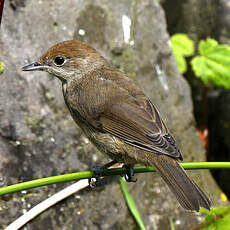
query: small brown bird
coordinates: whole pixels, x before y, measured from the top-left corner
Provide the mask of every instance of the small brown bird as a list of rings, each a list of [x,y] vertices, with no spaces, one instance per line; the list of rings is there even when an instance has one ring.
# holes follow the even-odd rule
[[[107,155],[116,162],[120,162],[130,166],[138,163],[155,167],[169,187],[175,195],[182,207],[188,210],[194,210],[199,211],[200,206],[210,210],[211,203],[209,199],[201,189],[187,175],[184,169],[178,164],[178,160],[182,160],[182,156],[172,136],[170,135],[166,126],[162,120],[158,111],[152,103],[145,95],[135,82],[120,71],[114,68],[93,48],[86,44],[75,40],[60,43],[53,46],[35,62],[22,68],[23,71],[45,71],[59,78],[62,82],[64,99],[67,106],[74,120],[81,128],[90,141],[103,153]],[[128,180],[133,182],[133,178],[129,175]]]

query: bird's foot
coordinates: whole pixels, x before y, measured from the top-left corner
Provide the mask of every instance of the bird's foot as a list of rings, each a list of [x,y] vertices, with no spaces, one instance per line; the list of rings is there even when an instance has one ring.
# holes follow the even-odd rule
[[[93,188],[97,187],[101,185],[102,178],[102,174],[104,169],[107,169],[117,163],[117,161],[115,160],[112,161],[106,164],[101,167],[100,166],[96,166],[92,168],[91,169],[92,172],[93,170],[94,176],[93,178],[89,178],[88,181],[90,187]]]
[[[97,187],[101,185],[101,179],[102,173],[104,169],[105,168],[98,166],[94,166],[96,167],[91,168],[90,172],[91,170],[94,174],[94,177],[88,179],[89,186],[92,188],[93,188]]]
[[[125,180],[128,182],[136,182],[137,180],[138,179],[134,178],[134,171],[133,166],[130,165],[130,164],[126,164],[122,166],[126,169],[126,173],[124,175]]]

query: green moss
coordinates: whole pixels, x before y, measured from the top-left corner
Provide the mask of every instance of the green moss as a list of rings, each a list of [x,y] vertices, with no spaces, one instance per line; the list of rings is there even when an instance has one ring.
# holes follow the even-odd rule
[[[135,66],[133,58],[134,54],[134,51],[132,47],[130,46],[128,46],[124,48],[116,47],[111,50],[111,54],[113,55],[112,60],[112,65],[119,69],[128,75],[128,76],[133,78],[135,75],[134,68]]]
[[[46,125],[43,119],[42,118],[32,117],[28,117],[24,118],[25,123],[31,128],[34,129],[40,127],[45,128],[46,126]]]
[[[124,51],[122,56],[121,65],[121,69],[129,76],[133,78],[135,75],[134,68],[135,70],[135,64],[133,59],[134,53],[134,51],[132,47],[128,46]]]
[[[4,64],[1,62],[0,63],[0,74],[2,74],[4,72],[5,68]]]

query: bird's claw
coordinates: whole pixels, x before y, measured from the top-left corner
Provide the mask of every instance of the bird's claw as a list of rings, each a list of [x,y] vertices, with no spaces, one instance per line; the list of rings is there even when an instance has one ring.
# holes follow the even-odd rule
[[[92,188],[93,188],[97,187],[101,185],[101,178],[103,170],[103,168],[99,166],[96,166],[92,168],[91,171],[93,171],[94,174],[93,177],[88,179],[89,186]]]
[[[92,168],[91,167],[91,172],[92,170],[94,174],[93,177],[88,179],[89,186],[92,188],[94,188],[100,186],[101,184],[102,178],[101,180],[102,174],[104,169],[110,168],[112,166],[117,163],[117,160],[114,160],[106,164],[101,167],[100,166],[96,166]]]
[[[134,171],[132,166],[128,164],[127,164],[123,166],[126,170],[126,173],[124,175],[125,180],[128,182],[136,182],[137,180],[138,179],[134,178]]]

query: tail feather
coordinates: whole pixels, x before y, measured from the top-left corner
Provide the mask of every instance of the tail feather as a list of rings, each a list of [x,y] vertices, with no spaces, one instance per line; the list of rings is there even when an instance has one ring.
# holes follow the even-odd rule
[[[163,155],[159,155],[151,154],[151,159],[149,155],[149,163],[156,168],[161,175],[164,180],[168,185],[171,190],[175,195],[182,207],[188,210],[192,210],[199,211],[200,207],[201,206],[209,210],[211,205],[211,203],[209,199],[206,195],[198,186],[194,181],[189,178],[184,169],[180,166],[176,160],[171,157]]]

